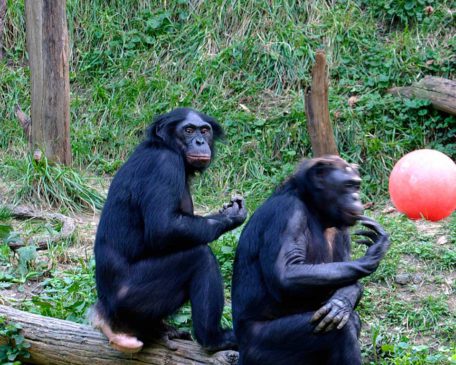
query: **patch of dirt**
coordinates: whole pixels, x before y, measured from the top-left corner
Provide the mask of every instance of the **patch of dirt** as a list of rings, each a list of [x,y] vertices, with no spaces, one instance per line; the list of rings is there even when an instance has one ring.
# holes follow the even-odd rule
[[[444,222],[442,221],[435,222],[427,221],[423,219],[419,220],[414,221],[418,232],[421,234],[429,236],[436,236],[436,235],[441,233],[443,229]]]

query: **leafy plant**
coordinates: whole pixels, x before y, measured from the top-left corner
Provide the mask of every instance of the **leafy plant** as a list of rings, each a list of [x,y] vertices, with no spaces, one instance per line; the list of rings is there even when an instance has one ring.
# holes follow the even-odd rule
[[[403,24],[407,24],[415,22],[421,22],[430,11],[425,8],[434,5],[434,0],[361,0],[361,3],[368,9],[379,17],[383,18],[387,21],[393,22],[399,22]]]
[[[20,334],[21,326],[17,324],[8,321],[4,316],[0,316],[0,338],[6,342],[0,342],[0,363],[4,365],[19,365],[22,363],[16,359],[20,358],[24,358],[26,359],[30,357],[28,350],[30,348],[30,344],[26,342],[24,337]]]

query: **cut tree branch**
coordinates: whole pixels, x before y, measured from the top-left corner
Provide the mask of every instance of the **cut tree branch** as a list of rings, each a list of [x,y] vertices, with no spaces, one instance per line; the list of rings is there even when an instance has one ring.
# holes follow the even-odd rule
[[[312,70],[312,82],[310,90],[306,90],[305,97],[305,108],[307,119],[307,126],[311,141],[313,153],[315,157],[321,156],[327,154],[331,154],[338,155],[338,152],[329,115],[329,108],[328,93],[329,85],[325,53],[321,50],[316,52],[316,59],[315,64]]]
[[[9,322],[19,324],[22,328],[21,332],[25,339],[31,346],[29,350],[30,358],[24,359],[27,363],[42,365],[95,365],[165,365],[196,365],[201,364],[224,365],[236,365],[238,356],[236,351],[223,351],[212,354],[208,354],[197,344],[191,341],[173,340],[176,344],[177,350],[172,352],[162,344],[158,343],[147,347],[137,354],[123,354],[111,348],[106,337],[89,326],[58,319],[46,317],[17,310],[7,306],[0,305],[0,315],[4,315]],[[6,339],[0,337],[0,343]]]

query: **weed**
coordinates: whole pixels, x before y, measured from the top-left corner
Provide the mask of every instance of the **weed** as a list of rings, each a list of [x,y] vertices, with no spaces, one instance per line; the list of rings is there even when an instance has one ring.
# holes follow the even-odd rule
[[[26,359],[30,357],[28,350],[30,348],[30,344],[26,342],[24,338],[20,333],[21,327],[19,324],[13,323],[7,320],[4,316],[0,316],[0,337],[2,340],[0,343],[0,360],[1,364],[6,365],[19,365],[22,363],[16,359],[20,358],[18,357]]]
[[[100,209],[103,205],[104,199],[100,193],[92,187],[88,185],[83,177],[75,170],[59,164],[52,164],[44,157],[38,161],[29,156],[25,160],[10,166],[8,172],[17,178],[19,188],[17,191],[17,198],[22,199],[40,201],[50,206],[60,208],[71,211],[78,211],[90,209],[94,211]],[[1,168],[6,171],[6,165]]]

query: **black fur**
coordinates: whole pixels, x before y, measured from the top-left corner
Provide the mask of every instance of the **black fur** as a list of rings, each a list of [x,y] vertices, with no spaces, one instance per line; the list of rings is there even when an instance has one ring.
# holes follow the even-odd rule
[[[193,112],[212,127],[212,139],[207,140],[213,152],[213,141],[223,136],[223,130],[214,119],[192,109],[180,108],[156,118],[149,130],[147,139],[139,145],[125,164],[119,169],[112,182],[99,224],[95,242],[96,280],[99,300],[96,308],[102,318],[109,323],[114,331],[128,333],[143,339],[161,336],[165,328],[161,320],[177,311],[187,300],[191,301],[195,337],[204,346],[210,349],[228,348],[234,346],[234,336],[231,331],[221,329],[220,322],[223,306],[223,283],[218,264],[208,244],[225,232],[238,226],[245,219],[235,214],[222,213],[206,217],[194,216],[188,178],[196,171],[185,159],[185,149],[178,139],[175,127]]]
[[[254,214],[242,232],[236,254],[233,276],[232,299],[234,327],[239,343],[240,365],[325,365],[329,364],[348,365],[362,364],[358,340],[360,325],[359,319],[354,309],[361,296],[361,287],[357,281],[375,270],[387,247],[387,236],[376,223],[365,217],[361,218],[362,208],[358,195],[359,177],[354,167],[334,155],[308,161],[302,163],[297,173],[285,182]],[[355,223],[351,214],[346,213],[356,213],[364,225],[369,228],[369,248],[365,257],[350,262],[350,240],[348,226]],[[311,320],[317,310],[322,309],[326,305],[329,310],[317,320]],[[340,329],[334,329],[344,321],[348,322]]]

